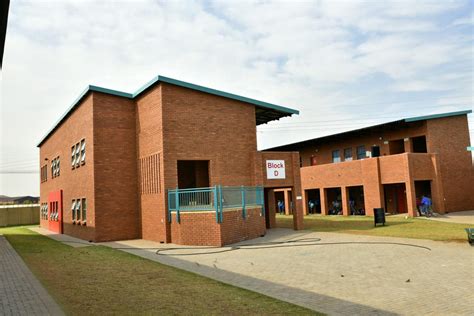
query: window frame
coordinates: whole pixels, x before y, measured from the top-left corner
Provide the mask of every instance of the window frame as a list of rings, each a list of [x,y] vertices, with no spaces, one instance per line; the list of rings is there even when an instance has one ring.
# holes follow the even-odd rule
[[[338,149],[334,149],[336,150],[332,150],[332,163],[340,163],[341,161],[340,150]],[[335,153],[337,153],[337,156],[335,156]]]
[[[344,151],[344,161],[352,161],[353,159],[352,151],[352,147],[348,147],[350,148],[345,148]],[[348,157],[347,153],[351,153],[350,154]]]
[[[83,223],[85,223],[87,220],[87,202],[86,198],[83,198],[79,201],[81,201],[81,218]]]
[[[82,139],[80,143],[80,164],[83,165],[85,164],[86,154],[86,144],[85,139]]]
[[[361,146],[357,146],[357,160],[361,160],[367,158],[366,156],[366,152],[365,145],[359,145]],[[363,151],[360,151],[360,149],[363,149]]]

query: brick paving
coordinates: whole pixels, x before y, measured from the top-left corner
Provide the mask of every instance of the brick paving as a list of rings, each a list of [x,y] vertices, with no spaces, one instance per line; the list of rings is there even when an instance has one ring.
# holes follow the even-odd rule
[[[0,315],[63,315],[62,311],[40,283],[27,267],[23,261],[4,237],[0,235]]]
[[[329,233],[272,229],[262,238],[238,244],[261,243],[303,238],[322,238],[319,242],[298,242],[285,245],[249,246],[242,249],[213,253],[216,249],[196,249],[174,245],[164,245],[148,241],[138,240],[104,243],[109,246],[117,248],[131,247],[165,249],[176,247],[181,249],[168,251],[168,255],[156,255],[156,249],[121,249],[130,253],[196,273],[227,283],[258,292],[332,315],[474,315],[474,249],[466,243],[449,243],[423,240]],[[219,250],[230,250],[232,247],[224,247]],[[396,244],[412,244],[419,247]]]

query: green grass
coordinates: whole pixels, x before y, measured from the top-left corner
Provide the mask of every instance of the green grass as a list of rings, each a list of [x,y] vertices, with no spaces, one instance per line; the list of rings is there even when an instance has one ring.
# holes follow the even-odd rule
[[[191,273],[161,264],[117,250],[101,246],[95,246],[80,248],[73,248],[33,232],[23,227],[1,228],[0,233],[4,235],[38,278],[67,314],[72,315],[132,314],[213,315],[242,315],[246,314],[271,315],[285,315],[289,314],[308,315],[319,315],[313,311],[260,294],[225,284]]]
[[[334,232],[380,236],[395,237],[401,237],[433,240],[442,241],[461,241],[465,242],[467,239],[465,228],[474,226],[467,224],[449,223],[419,218],[406,218],[398,216],[387,216],[385,226],[378,225],[374,227],[374,221],[373,217],[359,216],[352,216],[348,217],[340,216],[326,216],[310,215],[304,217],[304,228],[310,230],[324,232]],[[292,216],[277,215],[277,227],[292,228]]]

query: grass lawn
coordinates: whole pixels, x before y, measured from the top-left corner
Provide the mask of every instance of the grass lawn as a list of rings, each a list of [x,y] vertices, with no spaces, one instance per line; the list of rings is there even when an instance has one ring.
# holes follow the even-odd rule
[[[473,227],[473,225],[465,224],[440,222],[421,218],[406,218],[398,216],[387,216],[385,226],[378,225],[374,227],[374,221],[373,217],[359,216],[351,216],[347,217],[341,216],[328,216],[310,215],[304,217],[304,223],[305,229],[323,232],[334,232],[358,234],[381,236],[426,239],[442,241],[467,241],[467,236],[464,229],[468,227]],[[292,216],[277,215],[277,226],[280,227],[292,228]]]
[[[313,311],[253,292],[225,284],[191,273],[164,265],[120,251],[101,246],[95,246],[80,248],[73,248],[33,232],[23,227],[0,228],[0,234],[4,235],[38,278],[67,314],[74,315],[131,314],[218,315],[242,315],[247,314],[270,315],[285,315],[289,314],[308,315],[319,315]]]

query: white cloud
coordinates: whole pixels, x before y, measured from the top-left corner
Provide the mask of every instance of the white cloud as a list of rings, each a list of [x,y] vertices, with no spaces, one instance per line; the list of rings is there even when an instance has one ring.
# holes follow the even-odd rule
[[[260,146],[265,147],[353,127],[361,115],[387,117],[396,112],[415,112],[413,105],[432,106],[446,95],[462,96],[463,105],[472,104],[472,34],[461,27],[450,27],[470,22],[466,13],[473,10],[469,1],[330,1],[298,2],[272,1],[221,1],[211,2],[189,1],[18,1],[12,2],[6,46],[2,83],[2,134],[0,165],[27,157],[34,160],[36,156],[36,144],[88,83],[132,92],[153,77],[159,74],[300,109],[302,115],[263,126],[258,136]],[[313,121],[318,129],[311,130],[303,128],[306,121]],[[330,124],[320,121],[344,118],[346,123]],[[2,175],[0,194],[9,190]],[[388,102],[401,103],[396,106],[376,106]],[[30,191],[37,193],[36,177]],[[360,120],[360,124],[369,124],[374,120]],[[406,103],[413,97],[421,102]]]

